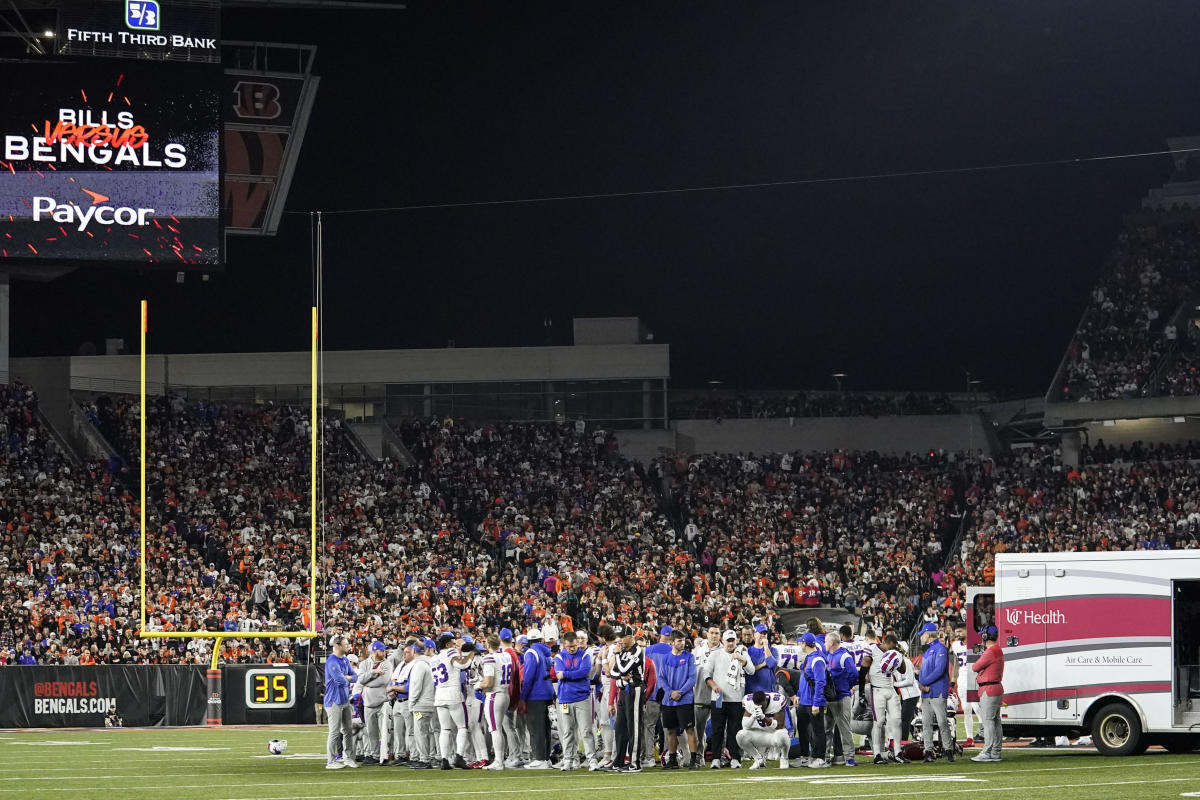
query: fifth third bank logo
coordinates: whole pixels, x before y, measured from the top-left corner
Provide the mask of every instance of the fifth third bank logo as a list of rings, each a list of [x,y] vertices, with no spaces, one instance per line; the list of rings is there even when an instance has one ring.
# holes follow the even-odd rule
[[[127,27],[137,30],[160,30],[160,8],[157,0],[126,0],[125,9],[125,20]]]
[[[1012,608],[1005,611],[1005,617],[1009,625],[1037,624],[1062,624],[1066,622],[1066,617],[1064,613],[1058,610],[1053,610],[1042,612]]]

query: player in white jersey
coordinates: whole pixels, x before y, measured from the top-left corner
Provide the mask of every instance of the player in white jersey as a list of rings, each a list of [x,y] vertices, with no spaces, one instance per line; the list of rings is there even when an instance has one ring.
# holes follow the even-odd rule
[[[505,750],[504,718],[509,706],[512,677],[512,666],[507,654],[500,652],[501,641],[498,635],[490,634],[486,641],[488,652],[480,658],[481,676],[475,688],[484,694],[483,711],[484,722],[491,736],[493,755],[492,760],[484,769],[499,771],[504,770]]]
[[[483,707],[484,699],[482,693],[475,688],[482,679],[482,666],[483,652],[469,636],[463,636],[462,655],[469,657],[466,667],[467,671],[466,683],[469,688],[465,693],[465,700],[467,711],[467,724],[470,742],[474,751],[474,760],[468,764],[473,768],[482,768],[487,762],[487,731],[483,716]]]
[[[469,768],[462,755],[468,741],[467,708],[463,691],[462,669],[469,661],[470,655],[464,657],[455,647],[453,634],[442,633],[436,643],[437,653],[433,660],[432,670],[435,687],[435,706],[439,722],[439,743],[442,760],[441,769],[448,770],[454,767]]]
[[[955,636],[950,646],[951,654],[955,664],[955,671],[951,679],[955,681],[954,687],[959,697],[959,707],[962,711],[965,725],[965,734],[969,744],[974,744],[975,718],[977,718],[976,703],[967,701],[967,693],[963,677],[967,672],[967,659],[969,650],[965,642],[966,636],[966,629],[958,626],[955,630]]]
[[[593,656],[593,664],[599,663],[598,678],[601,692],[597,709],[598,724],[600,733],[601,767],[611,766],[614,757],[615,737],[614,721],[608,705],[612,680],[611,671],[610,649],[616,638],[612,626],[603,623],[598,630],[598,636],[601,643],[597,656]]]
[[[788,754],[791,739],[785,727],[784,714],[789,704],[788,700],[782,693],[757,691],[743,699],[744,713],[741,730],[737,732],[736,741],[743,752],[755,757],[750,769],[759,769],[764,766],[767,753],[773,749],[781,754],[779,762],[781,770],[789,767]]]
[[[897,671],[905,670],[903,657],[897,648],[897,642],[894,636],[889,634],[879,641],[867,655],[871,660],[868,672],[868,701],[872,710],[873,727],[871,739],[875,765],[887,765],[888,759],[884,753],[886,743],[891,740],[893,749],[892,760],[906,764],[906,760],[901,751],[901,734],[900,727],[902,711],[900,698],[896,691],[893,676]]]

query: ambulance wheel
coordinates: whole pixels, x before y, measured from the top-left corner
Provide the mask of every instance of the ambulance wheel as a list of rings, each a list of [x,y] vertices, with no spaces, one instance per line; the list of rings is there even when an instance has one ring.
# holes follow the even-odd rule
[[[1174,754],[1182,754],[1192,752],[1200,748],[1200,735],[1190,734],[1172,734],[1162,737],[1160,742],[1167,751]]]
[[[1122,703],[1111,703],[1101,708],[1093,719],[1092,726],[1093,742],[1100,754],[1106,756],[1126,756],[1144,752],[1146,748],[1143,738],[1140,720],[1132,708]]]

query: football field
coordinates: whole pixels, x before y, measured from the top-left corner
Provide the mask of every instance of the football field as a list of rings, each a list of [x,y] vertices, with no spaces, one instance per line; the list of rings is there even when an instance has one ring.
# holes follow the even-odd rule
[[[539,797],[593,790],[616,793],[622,800],[673,797],[761,800],[772,798],[882,798],[908,796],[968,797],[976,792],[1032,800],[1069,800],[1115,796],[1146,798],[1200,797],[1200,754],[1181,756],[1154,750],[1141,757],[1106,759],[1089,750],[1056,751],[1009,748],[999,764],[975,764],[967,760],[929,765],[836,767],[820,770],[796,769],[668,771],[649,769],[639,775],[515,770],[493,773],[474,771],[412,771],[400,766],[331,771],[324,770],[324,732],[314,727],[279,729],[205,729],[0,732],[0,798],[168,798],[172,800],[318,800],[325,798],[389,798],[501,796]],[[271,757],[265,748],[270,738],[288,739],[288,754]]]

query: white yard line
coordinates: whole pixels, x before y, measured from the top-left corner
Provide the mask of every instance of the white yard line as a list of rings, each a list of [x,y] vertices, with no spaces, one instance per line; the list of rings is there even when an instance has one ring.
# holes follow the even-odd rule
[[[809,770],[804,768],[753,775],[755,783],[825,781],[839,777],[850,779],[857,775],[886,777],[889,773],[903,776],[921,775],[935,778],[939,773],[903,773],[899,768],[889,767],[878,770],[869,770],[857,768],[834,768],[827,770]],[[1176,765],[1200,765],[1200,759],[1177,760],[1167,761],[1155,759],[1135,763],[1113,760],[1100,764],[1065,767],[1054,767],[1023,769],[1018,768],[993,770],[983,768],[967,773],[983,778],[998,775],[1107,769],[1125,770]],[[751,785],[746,779],[730,776],[729,780],[714,782],[695,782],[672,784],[638,784],[631,781],[614,786],[578,785],[565,786],[557,782],[553,788],[541,789],[487,790],[502,793],[581,790],[609,788],[667,788]],[[402,770],[405,777],[372,779],[366,777],[392,768],[369,767],[366,773],[359,773],[358,785],[410,784],[415,780],[426,782],[436,780],[438,784],[476,782],[480,779],[478,775],[458,777],[442,777],[439,772],[420,777],[403,767],[393,769]],[[537,775],[578,778],[595,777],[609,778],[605,773],[541,771],[514,769],[488,774],[489,780],[527,778]],[[120,775],[21,777],[0,778],[7,781],[128,780],[130,771],[125,767]],[[216,790],[224,787],[210,783],[193,785],[166,784],[158,785],[139,785],[139,789],[155,790],[200,789]],[[24,786],[13,788],[0,788],[0,793],[27,792],[51,792],[74,791],[57,785],[46,788]],[[297,781],[248,783],[239,779],[235,788],[296,787]],[[274,771],[249,770],[240,772],[208,773],[208,777],[243,777],[254,775],[277,775]],[[419,796],[417,795],[402,794],[373,796],[396,797]],[[745,773],[746,778],[752,777],[748,771],[737,771],[739,776]],[[314,779],[318,771],[303,773]],[[458,794],[477,794],[482,792],[465,791]],[[730,771],[721,771],[720,775],[729,776]],[[645,774],[660,774],[657,770]]]
[[[904,796],[917,795],[971,793],[976,792],[1027,792],[1058,789],[1090,788],[1097,787],[1158,784],[1187,782],[1200,783],[1200,778],[1196,777],[1084,783],[1031,786],[991,787],[974,787],[963,789],[942,789],[923,791],[903,792]],[[893,792],[873,794],[819,795],[820,800],[841,800],[849,798],[892,797],[897,794]],[[810,800],[811,795],[786,798],[772,798],[769,800]],[[304,798],[296,797],[291,800],[307,800]],[[258,798],[255,800],[272,800],[269,798]],[[378,797],[387,797],[392,795],[374,795]]]
[[[1200,784],[1200,777],[1188,777],[1148,780],[1047,785],[1043,786],[976,787],[957,790],[945,788],[926,791],[903,791],[902,796],[952,794],[978,792],[1026,792],[1039,790],[1175,783],[1187,782]],[[226,800],[353,800],[364,797],[387,798],[426,797],[429,792],[416,792],[384,794],[372,792],[368,793],[321,795],[287,795],[272,797],[255,796],[251,797],[223,798]],[[615,784],[585,787],[591,789],[655,790],[670,788],[697,788],[722,786],[729,787],[730,783],[686,783],[641,785],[628,781]],[[883,793],[861,793],[833,795],[811,794],[773,800],[838,800],[856,800],[860,798],[895,797],[899,794],[893,790]],[[492,794],[562,792],[564,787],[548,787],[533,789],[486,789],[467,791],[440,791],[439,795],[458,796]]]

